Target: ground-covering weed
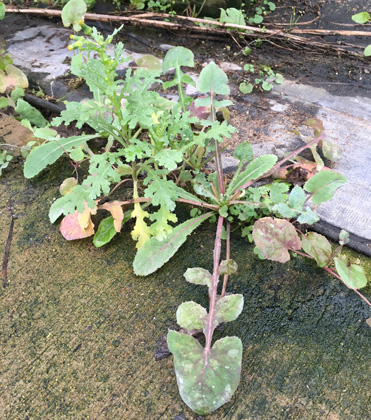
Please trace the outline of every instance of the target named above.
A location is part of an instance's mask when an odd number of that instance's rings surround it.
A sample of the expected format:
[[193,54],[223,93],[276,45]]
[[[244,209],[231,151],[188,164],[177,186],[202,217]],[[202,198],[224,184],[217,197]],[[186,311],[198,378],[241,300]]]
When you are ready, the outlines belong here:
[[[348,233],[341,231],[339,245],[334,251],[325,236],[300,230],[301,223],[310,225],[319,220],[314,207],[332,198],[338,188],[346,182],[344,175],[323,167],[319,160],[311,164],[297,155],[309,147],[316,158],[318,144],[324,153],[335,153],[326,138],[323,126],[319,120],[309,120],[306,125],[314,131],[312,136],[303,136],[304,145],[280,161],[270,154],[254,158],[249,142],[243,142],[236,147],[234,154],[239,163],[231,181],[224,176],[221,160],[221,143],[236,130],[225,121],[217,121],[216,110],[233,105],[226,96],[230,93],[227,75],[212,61],[201,71],[197,88],[201,95],[194,103],[184,90],[185,85],[195,83],[183,70],[194,65],[193,52],[183,47],[173,47],[166,55],[162,63],[148,56],[131,69],[123,57],[124,47],[121,43],[110,45],[117,30],[106,38],[77,18],[77,14],[67,8],[64,12],[65,21],[83,34],[72,35],[69,49],[76,52],[71,64],[71,72],[78,77],[84,78],[94,97],[84,103],[67,102],[65,111],[48,126],[33,129],[35,137],[45,142],[33,149],[26,159],[24,173],[27,178],[32,178],[65,154],[76,168],[76,177],[65,179],[60,188],[61,196],[51,206],[49,216],[52,223],[63,215],[60,230],[67,239],[76,239],[94,235],[95,246],[106,245],[131,218],[135,221],[131,234],[139,249],[133,263],[135,273],[140,276],[149,275],[164,265],[186,240],[188,235],[207,220],[215,219],[216,225],[212,273],[201,267],[189,267],[184,275],[187,282],[208,287],[209,310],[193,301],[182,303],[176,313],[177,322],[187,333],[168,331],[168,346],[173,355],[179,391],[186,404],[199,414],[208,414],[230,400],[240,382],[242,343],[238,337],[225,337],[213,342],[213,334],[218,324],[235,320],[243,309],[243,295],[226,293],[228,278],[237,272],[237,265],[230,257],[230,235],[232,222],[240,223],[242,234],[255,242],[256,252],[260,257],[284,263],[290,259],[290,251],[313,259],[319,267],[336,276],[371,305],[358,290],[368,283],[361,266],[348,263],[341,253],[342,246],[348,242]],[[79,129],[87,125],[95,133],[61,138],[53,127],[74,122]],[[193,207],[190,219],[178,225],[175,210],[177,202],[186,203]],[[129,180],[133,185],[131,198],[110,200],[111,194]],[[175,102],[165,99],[152,87],[177,88],[179,100]],[[207,174],[200,169],[211,153],[215,158],[215,171]],[[298,169],[305,170],[307,178],[295,186],[289,177]],[[102,220],[96,233],[92,216],[103,209],[111,214]],[[105,139],[104,147],[94,153],[89,142],[99,137]],[[159,76],[174,68],[170,81],[164,83]],[[193,336],[201,330],[205,337],[205,347]],[[125,79],[119,79],[117,67],[126,68]],[[88,175],[82,179],[78,167],[86,165]],[[223,236],[226,242],[226,254],[223,260],[221,254]],[[272,174],[274,179],[255,185]]]

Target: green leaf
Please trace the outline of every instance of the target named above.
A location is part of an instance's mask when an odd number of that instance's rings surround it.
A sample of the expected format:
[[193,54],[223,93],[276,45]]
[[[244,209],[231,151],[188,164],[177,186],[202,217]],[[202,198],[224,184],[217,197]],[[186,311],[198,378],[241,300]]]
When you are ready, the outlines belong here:
[[192,51],[186,48],[178,46],[179,47],[174,47],[169,50],[166,55],[163,61],[162,65],[162,69],[165,74],[169,69],[174,68],[180,68],[181,66],[194,67],[194,55]]
[[348,266],[346,262],[340,257],[335,257],[334,260],[336,269],[343,282],[351,289],[359,289],[365,287],[367,284],[367,279],[365,275],[362,267],[358,265],[352,265]]
[[228,187],[227,192],[231,193],[237,190],[249,181],[256,179],[263,175],[271,169],[277,161],[277,157],[274,155],[264,155],[254,160],[254,161],[247,165],[246,169],[236,177],[234,177]]
[[237,388],[240,380],[242,352],[242,344],[240,339],[236,337],[226,337],[219,340],[214,344],[205,362],[205,356],[204,349],[196,339],[191,336],[182,334],[175,331],[169,331],[167,338],[169,350],[174,354],[174,363],[180,395],[185,403],[197,414],[204,415],[211,413],[230,400]]
[[243,14],[241,10],[234,8],[229,8],[225,10],[221,8],[220,19],[219,19],[221,23],[227,23],[241,25],[245,25],[245,22]]
[[133,264],[135,274],[145,276],[154,272],[169,260],[186,240],[187,236],[195,230],[199,225],[213,214],[213,212],[209,212],[199,217],[191,219],[177,226],[165,240],[160,241],[155,238],[151,238],[140,248],[135,257]]
[[290,191],[288,203],[289,207],[293,208],[294,209],[300,209],[303,207],[305,200],[305,193],[302,188],[298,187],[300,186],[295,186],[291,192]]
[[278,84],[282,84],[284,80],[283,76],[281,75],[283,74],[277,73],[275,75],[275,83]]
[[[93,244],[97,247],[101,247],[110,242],[117,233],[114,224],[114,219],[111,215],[101,221],[99,225],[98,229],[94,236],[93,240]],[[124,218],[122,222],[121,226],[129,220],[131,219],[132,210],[129,210],[124,213]]]
[[164,205],[171,211],[175,210],[175,200],[178,198],[176,185],[173,181],[161,178],[160,179],[159,173],[155,171],[150,167],[146,167],[147,172],[147,176],[144,180],[144,185],[148,185],[144,193],[144,197],[152,199],[153,206]]
[[200,305],[192,301],[186,302],[181,304],[178,308],[176,315],[177,319],[177,323],[182,327],[190,330],[197,329],[203,329],[204,325],[205,318],[207,317],[207,311]]
[[349,233],[347,231],[343,230],[341,230],[339,234],[339,243],[341,246],[346,245],[349,241]]
[[337,172],[329,170],[323,170],[317,173],[304,184],[304,190],[305,190],[313,195],[311,200],[314,205],[316,205],[329,200],[333,197],[335,193],[338,188],[346,183],[346,177],[343,175]]
[[183,153],[179,150],[162,148],[159,152],[155,154],[154,158],[155,158],[156,162],[158,162],[160,166],[162,166],[171,171],[176,169],[178,164],[178,163],[182,162],[183,158]]
[[194,268],[188,268],[184,275],[185,279],[190,283],[200,285],[204,285],[210,287],[212,282],[212,277],[211,273],[207,270],[202,268],[196,267]]
[[357,23],[362,24],[367,23],[370,19],[370,14],[367,12],[361,12],[352,16],[352,20]]
[[5,16],[5,4],[1,2],[0,5],[0,20],[3,20]]
[[6,97],[0,97],[0,108],[4,108],[12,105],[11,101]]
[[239,90],[244,94],[248,94],[252,92],[254,88],[253,84],[251,83],[242,82],[239,86]]
[[277,8],[276,7],[275,3],[271,2],[266,3],[268,4],[270,10],[273,11]]
[[89,191],[87,187],[82,185],[77,185],[66,195],[61,197],[54,202],[50,208],[49,213],[49,218],[52,224],[63,214],[65,215],[72,214],[76,211],[81,214],[85,209],[85,204],[87,204],[92,210],[95,206],[95,202],[89,196]]
[[87,4],[82,0],[70,0],[62,9],[62,20],[64,27],[68,27],[72,25],[74,30],[77,32],[81,30],[81,26],[77,22],[82,19],[87,10]]
[[319,267],[324,267],[329,262],[332,255],[332,250],[330,242],[324,236],[314,232],[310,232],[307,234],[302,236],[302,247],[304,251],[315,259]]
[[273,86],[272,84],[266,81],[265,80],[262,84],[262,89],[266,91],[268,91],[272,90]]
[[364,51],[364,56],[368,57],[371,56],[371,44],[367,46]]
[[87,141],[98,137],[98,135],[83,135],[81,136],[75,136],[71,137],[43,143],[43,144],[33,149],[26,159],[24,167],[24,176],[27,178],[32,178],[44,169],[48,165],[53,164],[65,151],[69,152],[73,148],[79,146]]
[[225,296],[218,300],[215,306],[215,321],[216,325],[225,322],[230,322],[235,320],[240,314],[242,312],[244,301],[243,295],[239,294],[235,294],[231,295]]
[[224,71],[217,66],[212,60],[206,67],[204,67],[200,74],[198,86],[198,90],[203,93],[214,92],[212,93],[224,95],[231,93],[228,85],[228,78]]
[[25,101],[21,98],[19,98],[16,106],[15,111],[20,115],[22,119],[26,119],[30,121],[30,123],[37,126],[38,127],[45,127],[47,124],[47,122],[39,111],[27,102]]
[[275,219],[268,217],[264,217],[255,222],[253,230],[253,236],[255,243],[263,257],[267,258],[267,259],[284,263],[290,260],[290,255],[288,250],[299,250],[301,247],[301,241],[293,225],[288,221],[281,219]]
[[253,150],[250,143],[248,141],[244,141],[244,142],[238,144],[236,148],[235,149],[233,156],[234,158],[239,160],[242,162],[251,162],[253,159]]

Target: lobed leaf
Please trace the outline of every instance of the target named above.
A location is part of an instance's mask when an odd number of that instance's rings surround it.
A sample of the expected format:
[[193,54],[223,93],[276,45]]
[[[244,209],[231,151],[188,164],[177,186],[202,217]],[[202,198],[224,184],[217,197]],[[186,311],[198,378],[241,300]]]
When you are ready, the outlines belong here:
[[169,234],[165,240],[160,241],[155,238],[152,238],[147,241],[136,254],[133,264],[135,274],[145,276],[154,272],[169,260],[186,240],[187,236],[195,230],[199,225],[213,214],[213,212],[209,212],[198,217],[190,219],[174,228],[171,234]]
[[275,219],[268,217],[264,217],[255,222],[253,230],[253,237],[256,245],[262,256],[268,259],[284,263],[290,260],[290,256],[288,250],[299,250],[301,247],[301,241],[293,225],[285,219]]
[[182,334],[171,330],[168,333],[167,340],[169,349],[174,356],[174,363],[180,395],[185,403],[197,414],[204,415],[211,413],[230,400],[237,388],[240,380],[242,352],[242,344],[240,339],[236,337],[225,337],[215,342],[205,360],[204,349],[196,339],[191,336]]

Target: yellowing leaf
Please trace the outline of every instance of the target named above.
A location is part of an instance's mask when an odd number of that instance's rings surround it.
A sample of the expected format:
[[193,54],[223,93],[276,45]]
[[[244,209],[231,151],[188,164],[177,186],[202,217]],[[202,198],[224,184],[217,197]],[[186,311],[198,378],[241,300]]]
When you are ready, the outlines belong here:
[[59,189],[60,190],[60,194],[63,196],[69,193],[73,188],[73,187],[77,185],[77,181],[76,178],[72,177],[64,180]]
[[122,206],[122,202],[118,201],[114,201],[112,202],[106,203],[99,207],[100,209],[104,209],[109,211],[111,214],[114,220],[114,225],[116,232],[120,232],[122,223],[124,216],[123,210],[121,206]]
[[136,222],[134,228],[131,233],[133,239],[139,242],[136,245],[137,249],[140,249],[145,242],[151,237],[151,230],[144,220],[144,218],[149,218],[149,213],[143,210],[142,209],[139,203],[134,203],[134,210],[131,216],[136,218]]
[[75,240],[85,238],[90,236],[94,234],[94,225],[90,218],[90,213],[85,210],[84,213],[88,214],[87,224],[85,228],[82,228],[80,224],[79,219],[80,214],[76,211],[72,214],[65,216],[62,220],[60,227],[60,231],[63,236],[66,240]]

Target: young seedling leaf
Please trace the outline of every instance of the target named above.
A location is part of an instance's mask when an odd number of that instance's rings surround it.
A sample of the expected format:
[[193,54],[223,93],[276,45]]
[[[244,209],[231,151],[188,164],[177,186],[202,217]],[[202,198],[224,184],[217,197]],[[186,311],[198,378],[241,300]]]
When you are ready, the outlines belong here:
[[364,272],[363,267],[356,265],[352,265],[348,266],[346,262],[340,257],[335,257],[334,260],[336,269],[343,282],[351,289],[359,289],[365,287],[367,284],[367,279]]
[[364,51],[364,56],[368,57],[371,56],[371,44],[367,46]]
[[190,330],[195,329],[203,329],[204,325],[205,318],[207,317],[207,312],[205,308],[198,304],[192,301],[186,302],[181,304],[178,308],[176,315],[177,319],[177,323],[182,327]]
[[370,19],[370,14],[367,12],[360,12],[360,13],[353,15],[352,18],[353,21],[359,24],[363,24],[367,23]]
[[349,241],[349,233],[347,232],[348,231],[342,230],[341,231],[339,234],[339,244],[343,246],[344,245],[346,245]]
[[44,169],[48,165],[53,164],[58,158],[62,156],[65,151],[69,151],[76,147],[78,147],[88,141],[99,136],[100,135],[88,135],[76,136],[43,143],[43,144],[33,149],[26,159],[24,167],[24,176],[27,178],[32,178]]
[[312,194],[312,198],[311,200],[314,205],[327,201],[333,197],[335,193],[338,188],[346,183],[346,177],[343,175],[337,172],[329,170],[322,170],[316,174],[304,184],[304,190]]
[[254,89],[254,85],[251,83],[242,82],[239,86],[239,90],[244,94],[250,94],[253,90]]
[[65,27],[73,26],[73,30],[77,32],[81,30],[81,26],[78,23],[83,17],[87,10],[87,6],[84,0],[71,0],[62,8],[62,22]]
[[196,413],[200,415],[206,415],[214,411],[230,400],[237,388],[240,380],[242,352],[242,344],[240,339],[236,337],[226,337],[216,341],[205,361],[204,349],[196,339],[191,336],[179,333],[175,331],[168,331],[167,341],[169,349],[174,356],[174,363],[180,395],[185,403]]
[[230,90],[228,86],[228,78],[224,71],[220,68],[212,61],[201,71],[198,86],[198,90],[203,93],[214,92],[212,93],[218,94],[225,95],[229,94]]
[[173,229],[172,233],[168,235],[166,239],[160,241],[154,238],[149,239],[140,249],[136,255],[133,264],[135,274],[145,276],[154,272],[169,260],[186,240],[187,236],[195,230],[199,225],[214,213],[210,212],[196,218],[193,218],[179,225]]
[[332,250],[330,242],[324,236],[314,232],[310,232],[307,234],[302,236],[302,247],[304,251],[315,259],[319,267],[323,267],[327,265],[332,255]]
[[165,74],[169,69],[174,68],[180,68],[181,66],[194,67],[194,55],[192,51],[184,47],[178,46],[179,47],[174,47],[169,50],[166,55],[163,61],[162,65],[162,69]]
[[255,222],[253,230],[253,236],[255,243],[259,250],[262,256],[270,260],[276,261],[284,263],[290,260],[290,256],[288,250],[299,250],[301,247],[301,241],[293,225],[285,219],[275,219],[268,217],[264,217]]
[[238,144],[236,148],[235,149],[233,156],[234,158],[240,160],[240,162],[251,162],[253,159],[253,150],[249,142],[248,141],[244,141],[244,142]]
[[234,177],[228,187],[227,191],[230,193],[236,191],[249,181],[256,179],[263,175],[271,169],[277,161],[277,157],[274,155],[264,155],[254,160],[254,161],[247,165],[246,169],[236,177]]
[[230,322],[235,320],[240,314],[242,312],[244,301],[243,295],[239,294],[235,294],[231,295],[225,296],[218,300],[215,306],[215,321],[216,325],[225,322]]
[[6,12],[5,5],[4,3],[0,3],[0,20],[4,19],[5,15],[5,10]]
[[196,268],[188,268],[184,275],[185,279],[190,283],[191,283],[199,285],[204,285],[210,287],[211,285],[212,277],[211,273],[207,270],[202,268],[194,267]]

